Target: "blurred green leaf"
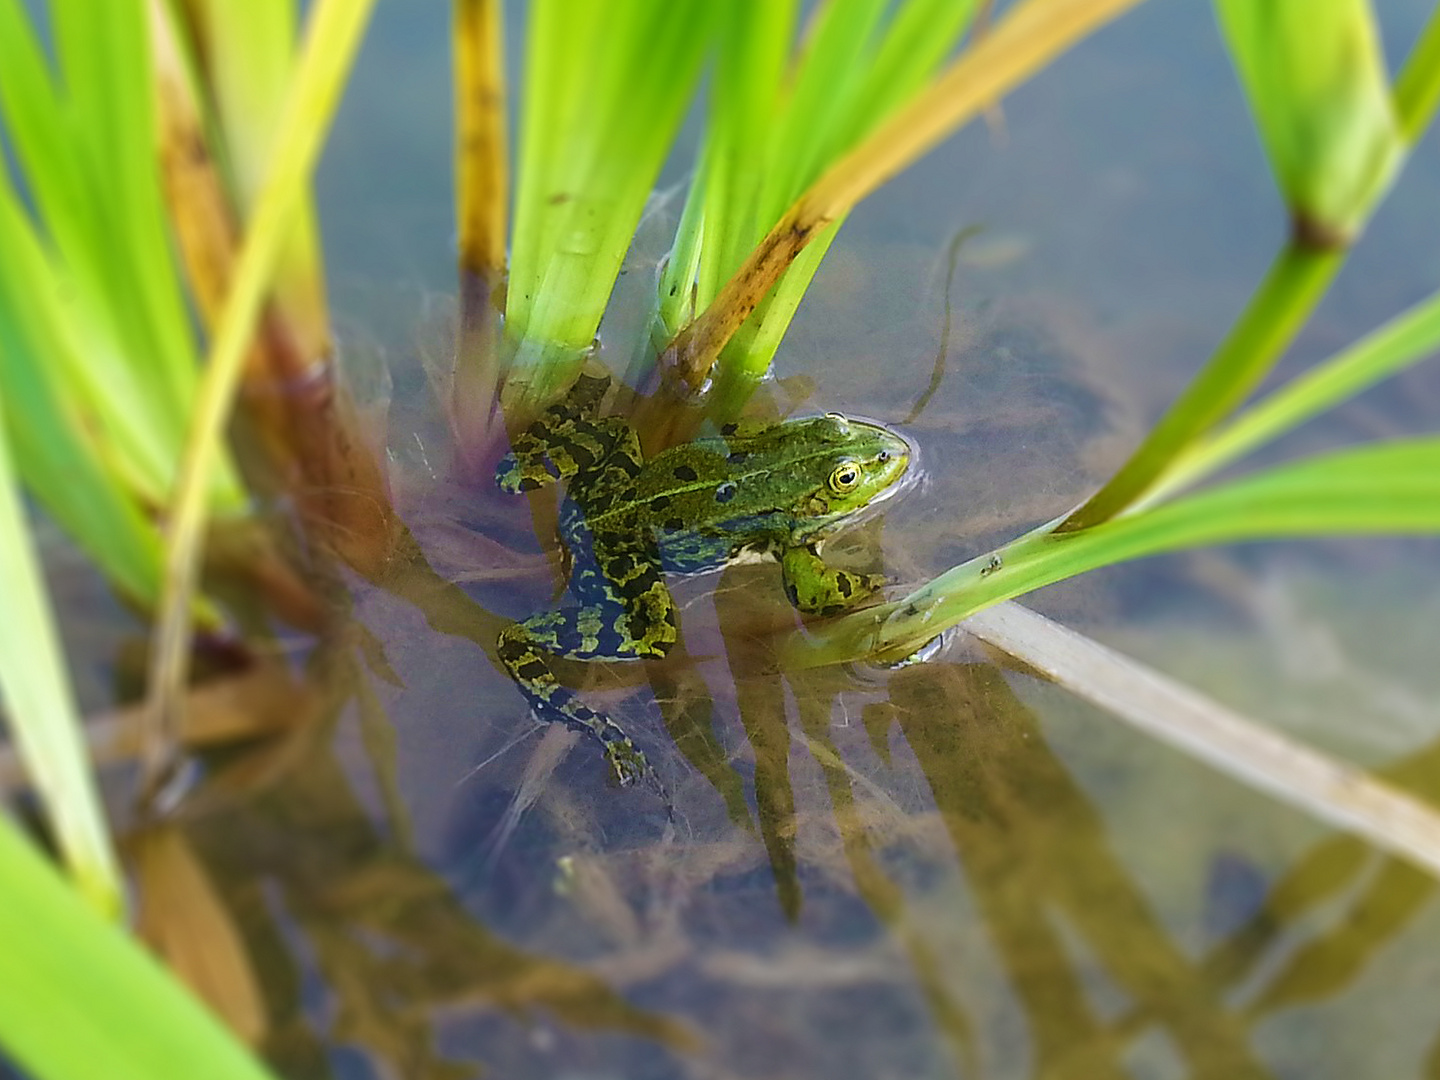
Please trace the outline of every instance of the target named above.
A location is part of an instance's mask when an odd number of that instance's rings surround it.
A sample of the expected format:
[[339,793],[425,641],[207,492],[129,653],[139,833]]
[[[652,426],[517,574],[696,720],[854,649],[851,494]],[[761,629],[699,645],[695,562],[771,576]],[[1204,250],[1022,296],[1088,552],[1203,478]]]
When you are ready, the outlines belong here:
[[131,494],[137,486],[127,466],[134,462],[100,434],[83,406],[84,395],[70,393],[61,373],[83,363],[85,353],[40,249],[11,192],[0,175],[0,380],[18,471],[38,499],[120,590],[142,605],[153,606],[158,598],[161,545],[158,535]]
[[4,617],[0,619],[0,693],[12,738],[43,800],[61,855],[82,895],[99,913],[114,918],[123,908],[123,887],[91,769],[51,609],[43,590],[43,575],[33,548],[11,462],[3,415],[0,407],[0,590],[5,597]]
[[[155,150],[155,122],[144,5],[138,0],[122,0],[97,6],[73,0],[50,5],[57,68],[53,73],[18,0],[0,0],[0,121],[13,146],[34,218],[27,214],[0,169],[0,194],[8,239],[0,251],[8,266],[9,295],[0,297],[0,309],[25,313],[32,346],[63,339],[70,346],[55,352],[18,353],[10,362],[55,369],[54,387],[85,420],[116,476],[146,505],[158,505],[168,494],[196,381],[197,361],[191,320],[179,282],[164,215]],[[227,459],[211,477],[211,496],[220,510],[237,512],[246,500]],[[34,329],[41,317],[54,325],[40,333]]]
[[1369,0],[1216,0],[1218,15],[1281,190],[1297,223],[1297,234],[1320,247],[1343,246],[1351,242],[1398,170],[1406,143],[1400,131]]
[[99,1076],[130,1080],[201,1077],[211,1080],[274,1080],[269,1073],[186,991],[132,940],[86,907],[4,816],[0,816],[0,875],[6,886],[0,894],[0,991],[0,1047],[34,1080],[73,1080]]

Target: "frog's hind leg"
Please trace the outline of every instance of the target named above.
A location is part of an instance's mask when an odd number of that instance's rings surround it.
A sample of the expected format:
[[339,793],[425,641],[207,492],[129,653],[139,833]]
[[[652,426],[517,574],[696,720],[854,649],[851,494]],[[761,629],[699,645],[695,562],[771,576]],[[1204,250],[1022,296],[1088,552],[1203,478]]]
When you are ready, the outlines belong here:
[[678,636],[675,606],[651,554],[641,549],[630,551],[608,551],[603,558],[588,550],[577,562],[571,586],[584,605],[544,612],[506,628],[500,635],[499,657],[542,720],[563,722],[593,735],[600,741],[622,786],[653,774],[645,758],[618,724],[606,715],[585,705],[573,691],[556,681],[545,654],[580,660],[598,659],[618,661],[664,657]]
[[635,745],[624,730],[606,715],[585,705],[574,691],[558,683],[537,641],[545,641],[544,651],[555,651],[550,642],[555,635],[558,619],[574,620],[588,609],[572,608],[538,615],[522,623],[512,624],[501,632],[498,648],[499,659],[520,688],[537,716],[547,722],[561,722],[591,735],[600,741],[617,779],[624,787],[654,774],[645,756]]

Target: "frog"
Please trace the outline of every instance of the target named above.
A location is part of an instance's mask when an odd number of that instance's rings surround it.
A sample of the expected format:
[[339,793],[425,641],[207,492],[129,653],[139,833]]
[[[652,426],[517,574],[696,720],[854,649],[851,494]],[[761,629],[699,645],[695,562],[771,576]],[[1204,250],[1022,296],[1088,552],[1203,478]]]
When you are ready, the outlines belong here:
[[833,413],[770,422],[742,421],[722,424],[716,433],[644,457],[638,430],[622,417],[600,415],[611,378],[588,373],[516,437],[496,468],[495,481],[503,492],[519,494],[564,481],[558,536],[569,556],[569,591],[575,601],[510,624],[499,633],[498,658],[540,720],[565,724],[599,740],[617,784],[627,786],[655,775],[645,756],[616,721],[588,705],[556,678],[549,659],[633,661],[664,658],[679,637],[677,606],[665,580],[667,574],[697,574],[741,562],[773,560],[779,563],[784,594],[803,615],[829,617],[858,605],[887,583],[884,576],[839,568],[824,562],[820,548],[835,532],[901,489],[914,455],[907,439],[882,425]]

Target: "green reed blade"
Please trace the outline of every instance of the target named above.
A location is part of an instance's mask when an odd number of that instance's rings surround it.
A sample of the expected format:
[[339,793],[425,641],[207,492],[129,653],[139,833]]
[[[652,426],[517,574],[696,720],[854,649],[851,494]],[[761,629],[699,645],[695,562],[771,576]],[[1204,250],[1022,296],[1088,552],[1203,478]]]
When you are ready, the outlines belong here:
[[1440,532],[1440,437],[1397,441],[1321,455],[1263,471],[1151,509],[1073,533],[1036,532],[949,571],[898,602],[844,617],[805,640],[796,639],[787,647],[786,661],[802,666],[838,662],[877,652],[902,655],[980,609],[1091,570],[1154,554],[1223,543],[1346,534],[1411,534]]
[[1323,247],[1349,244],[1397,172],[1406,145],[1401,133],[1369,0],[1216,0],[1216,9],[1279,186],[1297,224],[1297,232]]
[[1440,351],[1440,292],[1437,292],[1333,357],[1318,364],[1240,413],[1212,436],[1191,446],[1167,471],[1161,483],[1155,486],[1135,509],[1161,502],[1178,490],[1191,485],[1241,459],[1244,455],[1353,397],[1378,382]]
[[163,971],[156,961],[129,937],[87,908],[6,818],[0,815],[0,923],[0,1043],[6,1055],[35,1080],[88,1080],[93,1077],[151,1079],[203,1077],[207,1080],[275,1080],[200,1003]]
[[709,107],[707,151],[693,182],[705,191],[705,235],[696,276],[676,283],[683,293],[694,283],[696,308],[703,311],[766,227],[758,204],[768,162],[765,150],[774,140],[774,129],[783,119],[783,101],[797,14],[795,0],[748,0],[731,6],[724,26]]
[[623,0],[611,5],[568,4],[558,0],[539,0],[532,6],[521,129],[517,198],[506,314],[506,336],[513,350],[506,394],[507,405],[529,411],[567,385],[594,336],[634,230],[690,96],[709,33],[714,6],[695,0]]
[[1295,232],[1234,326],[1205,367],[1115,476],[1061,525],[1062,532],[1080,530],[1124,513],[1130,507],[1153,500],[1154,489],[1175,487],[1165,474],[1251,394],[1285,351],[1342,265],[1345,247],[1384,194],[1408,144],[1423,131],[1440,95],[1440,74],[1432,64],[1440,49],[1440,10],[1436,11],[1399,77],[1397,95],[1391,100],[1369,10],[1361,0],[1217,0],[1234,55],[1280,184],[1295,217]]
[[1433,10],[1420,36],[1395,81],[1394,90],[1394,104],[1402,136],[1406,142],[1413,145],[1423,133],[1425,127],[1440,101],[1440,5]]
[[1098,492],[1065,521],[1062,531],[1078,530],[1115,517],[1142,499],[1186,449],[1220,423],[1252,393],[1289,345],[1343,264],[1343,252],[1317,250],[1292,243],[1285,247],[1216,352],[1119,471]]
[[0,394],[0,590],[5,597],[4,617],[0,619],[0,699],[4,705],[10,733],[28,773],[43,796],[44,808],[62,858],[80,893],[101,914],[114,919],[123,909],[123,885],[91,770],[54,620],[43,586],[43,574],[31,541],[12,464],[4,420],[5,398]]
[[968,28],[974,14],[976,0],[911,0],[895,11],[857,98],[854,121],[856,138],[870,129],[928,82]]
[[[701,164],[692,184],[691,204],[702,193],[704,215],[686,215],[661,284],[655,339],[672,337],[683,321],[704,310],[778,218],[817,176],[930,79],[969,23],[974,4],[949,0],[914,0],[897,6],[870,0],[832,0],[816,10],[792,58],[795,5],[753,1],[728,6],[710,107],[710,128]],[[840,222],[834,222],[792,263],[772,293],[723,351],[716,374],[712,407],[718,413],[733,413],[765,373]]]
[[815,11],[780,101],[779,122],[773,126],[766,152],[768,168],[762,174],[757,211],[762,230],[769,227],[798,195],[845,145],[858,94],[873,57],[879,26],[888,4],[883,0],[830,0]]

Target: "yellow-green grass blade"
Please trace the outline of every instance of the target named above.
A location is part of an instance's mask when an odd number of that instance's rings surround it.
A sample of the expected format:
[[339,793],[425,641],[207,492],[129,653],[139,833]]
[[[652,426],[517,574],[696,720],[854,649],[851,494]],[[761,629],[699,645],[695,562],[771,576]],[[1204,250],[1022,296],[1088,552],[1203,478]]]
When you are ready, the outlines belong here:
[[[792,0],[750,0],[733,5],[726,13],[710,101],[706,152],[693,182],[704,191],[705,233],[694,276],[670,283],[681,293],[693,292],[697,310],[705,308],[767,224],[760,220],[759,196],[767,163],[765,152],[784,113],[781,107],[798,7]],[[679,243],[687,242],[683,232],[676,236]]]
[[1394,108],[1370,0],[1217,0],[1217,12],[1280,189],[1296,223],[1297,235],[1320,246],[1342,246],[1351,242],[1397,171],[1406,144]]
[[1253,474],[1145,511],[1070,534],[1039,530],[1002,548],[952,569],[896,603],[845,617],[806,640],[798,639],[787,646],[786,660],[804,666],[854,659],[877,651],[890,655],[903,654],[983,608],[1094,569],[1150,555],[1217,544],[1273,539],[1365,534],[1426,534],[1440,532],[1440,438],[1429,437],[1396,441],[1320,455]]
[[505,395],[507,407],[526,414],[569,383],[594,335],[635,228],[688,101],[709,35],[714,6],[695,0],[623,0],[611,5],[568,4],[560,0],[539,0],[532,6],[521,129],[517,198],[506,311],[506,336],[512,351]]
[[[204,68],[213,96],[236,204],[242,219],[251,214],[270,154],[270,146],[293,72],[297,13],[295,0],[254,0],[240,5],[227,0],[190,0],[189,8],[201,45]],[[311,362],[320,362],[328,356],[329,334],[319,234],[312,198],[308,192],[300,200],[274,272],[272,293],[279,310],[303,345],[312,353]]]
[[[255,205],[199,393],[171,505],[169,541],[162,598],[150,668],[149,695],[151,728],[145,743],[157,751],[171,744],[168,734],[177,731],[187,668],[191,608],[206,517],[205,479],[223,455],[223,437],[253,327],[294,212],[307,190],[313,168],[375,0],[319,0],[311,10],[303,46],[272,143],[272,160]],[[152,780],[161,761],[148,760]]]
[[975,11],[975,0],[910,0],[895,11],[857,98],[854,125],[856,138],[871,129],[930,80],[969,26]]
[[135,1080],[202,1077],[206,1080],[273,1080],[273,1076],[135,942],[85,906],[4,815],[0,818],[0,938],[0,1049],[34,1080],[88,1080],[95,1077]]
[[90,765],[54,619],[43,586],[43,574],[31,540],[10,455],[4,419],[5,398],[0,395],[0,592],[6,597],[0,622],[0,693],[10,733],[36,789],[41,793],[45,810],[63,860],[81,894],[99,913],[114,919],[123,908],[123,886]]
[[706,383],[716,356],[792,263],[796,255],[828,225],[1005,91],[1023,80],[1085,34],[1134,6],[1140,0],[1022,0],[1010,6],[993,29],[834,163],[791,205],[721,289],[713,303],[669,343],[657,361],[663,381],[674,394],[693,394]]
[[1194,444],[1173,463],[1162,479],[1133,510],[1160,502],[1179,490],[1212,475],[1265,444],[1364,391],[1372,385],[1440,351],[1440,293],[1435,293],[1335,356],[1319,364],[1252,405],[1206,439]]
[[767,298],[721,353],[715,368],[714,384],[708,404],[711,415],[718,421],[738,414],[753,391],[765,377],[782,340],[820,264],[848,215],[843,215],[828,226],[798,255]]
[[[765,166],[758,173],[770,181],[758,196],[758,217],[746,232],[734,231],[724,270],[703,294],[707,304],[792,200],[829,165],[928,82],[968,25],[974,4],[949,0],[911,0],[894,8],[884,22],[882,7],[857,0],[826,5],[801,57],[794,92],[785,96],[781,123],[772,133]],[[717,361],[712,411],[721,416],[733,415],[766,373],[818,267],[847,215],[841,215],[800,253],[751,320],[752,328],[737,335]]]
[[[649,344],[657,351],[708,305],[763,228],[758,222],[758,196],[766,164],[762,149],[770,144],[772,128],[779,121],[781,88],[788,69],[798,7],[796,0],[739,0],[722,6],[717,18],[718,51],[711,80],[705,136],[672,247],[659,279]],[[641,368],[653,362],[654,353],[645,350],[637,357],[636,380],[643,381]]]
[[1432,10],[1430,17],[1395,82],[1393,98],[1402,136],[1410,145],[1417,141],[1440,100],[1440,5]]
[[[102,269],[94,255],[106,248],[101,208],[93,195],[94,177],[88,174],[73,111],[62,102],[33,32],[15,0],[0,0],[0,118],[26,176],[28,192],[45,225],[53,256],[47,256],[0,168],[0,194],[5,232],[0,258],[14,264],[9,280],[35,293],[34,304],[80,347],[44,358],[50,363],[85,356],[85,363],[65,380],[75,380],[81,400],[94,400],[96,379],[106,382],[107,400],[115,403],[123,416],[142,412],[148,407],[125,371],[118,379],[105,377],[118,361],[123,341],[107,310],[95,308],[94,299],[107,294]],[[166,482],[167,447],[147,425],[122,424],[113,429],[101,410],[95,420],[104,426],[127,483],[143,495],[159,499]],[[27,306],[24,291],[12,293],[8,303],[17,309]],[[63,291],[55,271],[56,264],[68,266]],[[71,297],[63,311],[55,300],[62,291]]]

